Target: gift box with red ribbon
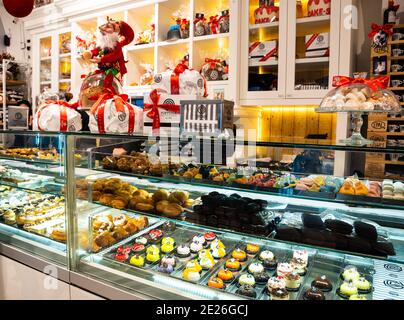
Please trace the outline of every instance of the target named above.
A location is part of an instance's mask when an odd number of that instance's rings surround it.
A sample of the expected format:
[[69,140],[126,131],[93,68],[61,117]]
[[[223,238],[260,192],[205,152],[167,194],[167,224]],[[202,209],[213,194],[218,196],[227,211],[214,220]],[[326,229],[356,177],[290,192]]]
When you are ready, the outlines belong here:
[[33,129],[36,131],[65,132],[79,132],[82,128],[82,119],[80,113],[76,111],[78,104],[70,104],[64,101],[58,101],[48,100],[38,108],[33,120]]
[[198,97],[194,95],[171,95],[154,89],[150,94],[146,94],[144,100],[144,135],[150,135],[174,137],[179,137],[180,130],[181,110],[180,104],[182,100],[196,100]]
[[183,63],[179,63],[174,70],[168,70],[162,73],[156,74],[154,78],[154,83],[151,88],[170,95],[191,95],[201,97],[207,97],[206,81],[202,75],[196,70],[189,69],[187,65]]
[[203,66],[201,70],[201,74],[204,76],[207,81],[216,81],[227,80],[228,78],[228,67],[226,62],[221,60],[222,59],[215,59],[207,58],[205,59],[205,63]]
[[89,126],[92,133],[104,133],[135,134],[142,134],[143,130],[143,109],[133,105],[128,102],[128,96],[123,94],[117,94],[110,89],[106,89],[93,106],[90,111],[90,121]]

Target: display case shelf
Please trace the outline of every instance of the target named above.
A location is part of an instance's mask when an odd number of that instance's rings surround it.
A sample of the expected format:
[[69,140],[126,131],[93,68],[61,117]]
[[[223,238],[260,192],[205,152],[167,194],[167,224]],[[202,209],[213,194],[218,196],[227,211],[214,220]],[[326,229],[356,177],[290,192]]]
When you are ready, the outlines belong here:
[[214,34],[205,36],[201,36],[195,37],[192,39],[197,42],[200,41],[206,41],[218,39],[225,38],[229,38],[230,36],[230,34],[228,33],[221,33],[219,34]]
[[251,32],[251,30],[268,29],[272,29],[279,28],[279,22],[277,21],[275,22],[268,23],[256,24],[250,24],[249,28]]

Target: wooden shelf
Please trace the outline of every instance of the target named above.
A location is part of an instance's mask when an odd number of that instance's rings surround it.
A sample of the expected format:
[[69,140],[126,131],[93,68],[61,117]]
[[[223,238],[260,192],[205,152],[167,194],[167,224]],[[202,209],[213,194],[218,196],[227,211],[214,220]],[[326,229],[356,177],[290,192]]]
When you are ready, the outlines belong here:
[[393,91],[404,91],[404,87],[389,87],[388,90]]
[[404,166],[404,161],[387,161],[387,160],[383,163],[390,165],[397,165]]
[[228,38],[230,36],[229,33],[223,33],[219,34],[215,34],[204,36],[194,37],[193,40],[196,41],[203,41],[219,39],[224,38]]
[[388,57],[389,59],[394,60],[404,60],[404,56],[399,56],[397,57],[392,56]]
[[275,21],[277,22],[266,23],[258,24],[250,24],[249,29],[251,30],[268,29],[275,28],[279,28],[279,21]]
[[393,28],[394,29],[399,29],[404,28],[404,24],[396,24],[398,25],[394,25]]
[[404,118],[387,118],[387,121],[392,122],[404,122]]
[[42,61],[49,61],[53,58],[50,56],[48,57],[43,57],[39,60]]
[[404,137],[404,132],[393,132],[395,133],[389,132],[384,132],[380,134],[383,134],[381,135],[391,136]]
[[[6,82],[6,86],[21,86],[26,84],[26,82],[25,81],[15,80],[9,80]],[[4,85],[3,84],[2,80],[1,82],[0,80],[0,86]]]
[[395,45],[404,45],[404,40],[399,40],[401,41],[389,41],[388,44]]
[[404,76],[404,72],[391,72],[390,75],[393,76]]
[[60,79],[59,82],[62,83],[70,83],[71,81],[71,79]]

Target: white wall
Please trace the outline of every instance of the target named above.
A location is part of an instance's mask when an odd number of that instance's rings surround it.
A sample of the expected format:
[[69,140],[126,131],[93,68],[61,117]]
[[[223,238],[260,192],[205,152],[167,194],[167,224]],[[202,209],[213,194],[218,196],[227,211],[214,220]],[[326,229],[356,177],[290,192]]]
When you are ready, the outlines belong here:
[[7,48],[3,46],[3,38],[4,34],[0,34],[0,52],[5,50],[11,54],[15,57],[17,61],[21,61],[24,62],[28,61],[29,52],[26,50],[22,50],[23,45],[25,42],[24,29],[22,20],[17,20],[17,24],[13,23],[14,17],[8,14],[4,7],[1,4],[0,9],[0,17],[5,33],[8,34],[11,29],[11,46]]

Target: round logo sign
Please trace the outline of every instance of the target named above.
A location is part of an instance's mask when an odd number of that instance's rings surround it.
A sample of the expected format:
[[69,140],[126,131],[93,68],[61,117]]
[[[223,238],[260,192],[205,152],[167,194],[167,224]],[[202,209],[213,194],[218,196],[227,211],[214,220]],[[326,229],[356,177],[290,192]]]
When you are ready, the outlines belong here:
[[164,104],[173,105],[175,105],[175,103],[173,99],[166,99],[164,102]]
[[122,112],[121,111],[118,115],[118,117],[119,121],[123,122],[125,121],[127,116],[126,117],[126,113]]
[[18,111],[15,115],[15,119],[17,120],[21,120],[23,117],[23,115],[19,112]]
[[160,74],[156,74],[158,75],[155,75],[154,79],[155,83],[159,83],[162,82],[162,75]]

